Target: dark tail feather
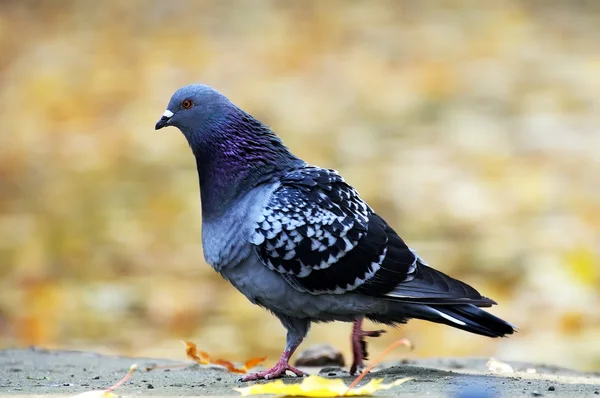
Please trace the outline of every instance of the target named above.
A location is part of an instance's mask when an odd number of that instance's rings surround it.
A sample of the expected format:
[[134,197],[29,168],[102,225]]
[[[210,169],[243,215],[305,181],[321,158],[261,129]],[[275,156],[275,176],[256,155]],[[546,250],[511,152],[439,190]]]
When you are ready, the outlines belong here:
[[420,309],[426,311],[418,316],[419,318],[448,325],[457,328],[473,333],[490,337],[501,337],[512,334],[518,329],[513,325],[473,305],[467,304],[465,305],[452,305],[448,306],[440,305],[423,305]]

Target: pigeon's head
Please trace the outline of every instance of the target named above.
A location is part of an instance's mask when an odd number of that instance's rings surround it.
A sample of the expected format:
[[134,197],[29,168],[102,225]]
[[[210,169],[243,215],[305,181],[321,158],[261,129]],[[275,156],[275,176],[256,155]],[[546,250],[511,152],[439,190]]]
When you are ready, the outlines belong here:
[[[183,87],[175,92],[162,116],[155,126],[156,130],[169,126],[175,126],[181,131],[187,140],[196,159],[200,178],[204,187],[229,189],[236,186],[235,181],[244,181],[248,184],[260,180],[266,174],[286,169],[305,163],[292,154],[269,128],[235,105],[219,92],[206,85],[196,84]],[[206,196],[202,201],[207,203],[211,200]]]
[[211,127],[227,118],[232,113],[239,109],[234,105],[223,95],[214,89],[208,86],[200,84],[193,84],[181,88],[174,93],[165,111],[160,119],[156,124],[155,129],[157,130],[167,126],[174,126],[180,129],[187,138]]

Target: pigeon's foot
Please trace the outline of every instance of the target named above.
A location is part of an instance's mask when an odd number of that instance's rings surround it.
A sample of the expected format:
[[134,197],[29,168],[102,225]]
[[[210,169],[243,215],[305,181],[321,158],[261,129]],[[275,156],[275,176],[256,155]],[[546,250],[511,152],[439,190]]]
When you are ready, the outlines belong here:
[[368,359],[367,345],[364,339],[366,337],[378,337],[385,332],[385,330],[367,331],[362,330],[362,324],[363,318],[359,318],[354,321],[352,333],[352,342],[353,362],[350,369],[350,374],[355,375],[364,365],[364,360]]
[[[279,359],[275,366],[265,371],[247,375],[239,379],[242,381],[249,381],[265,379],[272,379],[284,377],[287,371],[289,371],[300,377],[307,376],[306,373],[290,365],[289,360],[302,341],[302,337],[300,338],[291,339],[294,343],[289,343]],[[290,333],[288,329],[288,342],[290,339],[289,337]]]
[[275,366],[267,370],[261,372],[250,374],[241,378],[241,381],[249,381],[267,379],[273,379],[283,377],[286,375],[286,371],[290,371],[299,377],[307,376],[306,373],[292,366],[286,361],[280,360]]

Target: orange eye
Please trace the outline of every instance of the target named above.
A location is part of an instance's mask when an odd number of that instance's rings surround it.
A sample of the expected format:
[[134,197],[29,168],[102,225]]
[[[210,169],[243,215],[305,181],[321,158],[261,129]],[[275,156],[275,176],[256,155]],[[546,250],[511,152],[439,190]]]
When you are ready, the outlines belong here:
[[182,108],[187,109],[189,109],[192,105],[192,104],[191,100],[187,99],[185,100],[183,100],[181,104]]

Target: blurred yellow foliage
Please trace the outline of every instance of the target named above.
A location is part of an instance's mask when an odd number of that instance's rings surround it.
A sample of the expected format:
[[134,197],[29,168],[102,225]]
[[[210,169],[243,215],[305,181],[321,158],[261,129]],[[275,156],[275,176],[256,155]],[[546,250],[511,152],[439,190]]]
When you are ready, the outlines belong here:
[[[181,356],[178,339],[195,340],[216,356],[241,358],[265,354],[276,359],[284,343],[284,331],[271,315],[251,305],[204,263],[200,243],[200,209],[195,163],[183,138],[174,130],[152,131],[174,89],[192,82],[209,83],[277,131],[294,151],[311,163],[338,169],[430,264],[468,282],[501,304],[492,311],[521,327],[519,335],[494,341],[418,320],[372,343],[375,353],[403,334],[418,347],[410,356],[474,355],[548,362],[588,369],[600,369],[600,168],[598,152],[600,145],[600,8],[596,2],[538,2],[510,0],[502,2],[427,1],[208,1],[78,1],[40,2],[9,0],[0,2],[0,288],[0,346],[25,345],[91,349],[137,355]],[[338,338],[350,332],[348,324],[315,325],[307,343],[332,343],[349,354],[349,347]]]
[[566,252],[564,262],[571,270],[574,276],[581,283],[600,288],[600,268],[597,261],[596,254],[591,247],[585,246],[578,246]]

